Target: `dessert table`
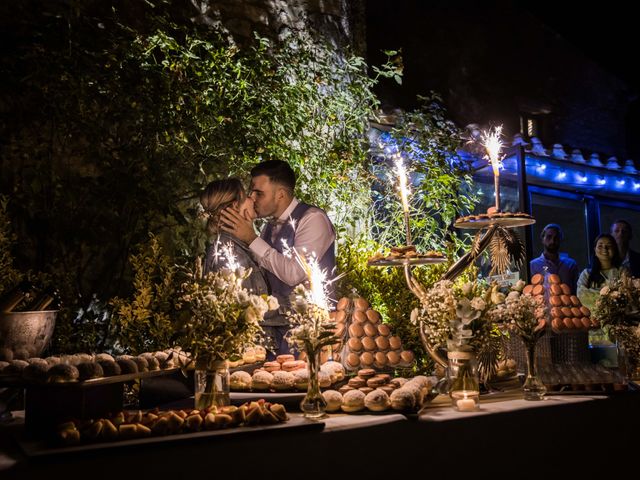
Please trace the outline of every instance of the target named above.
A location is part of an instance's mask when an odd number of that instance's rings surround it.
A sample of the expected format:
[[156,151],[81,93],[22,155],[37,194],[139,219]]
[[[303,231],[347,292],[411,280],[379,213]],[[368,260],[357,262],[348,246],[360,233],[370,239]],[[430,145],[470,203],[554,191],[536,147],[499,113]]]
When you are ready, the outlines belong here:
[[[438,477],[460,478],[468,475],[496,478],[573,478],[579,475],[585,478],[608,477],[626,472],[637,451],[640,428],[640,394],[633,392],[610,395],[551,395],[538,402],[524,401],[520,391],[482,395],[479,412],[456,412],[450,407],[450,398],[440,395],[419,414],[333,414],[311,428],[273,429],[257,427],[252,434],[211,436],[185,435],[181,441],[163,441],[166,437],[121,447],[86,449],[82,452],[28,457],[14,440],[20,437],[22,426],[21,412],[15,412],[11,423],[0,426],[0,478],[86,478],[93,479],[194,477],[213,478],[221,475],[236,478],[379,478]],[[300,414],[290,413],[299,424]]]

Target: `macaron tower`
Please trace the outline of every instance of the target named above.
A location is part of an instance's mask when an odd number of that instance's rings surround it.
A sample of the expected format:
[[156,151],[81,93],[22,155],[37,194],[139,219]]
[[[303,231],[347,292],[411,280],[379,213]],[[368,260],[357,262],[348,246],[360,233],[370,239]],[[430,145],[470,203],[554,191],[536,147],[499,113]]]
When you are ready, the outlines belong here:
[[336,311],[331,313],[336,324],[336,334],[340,340],[340,344],[333,347],[339,354],[340,361],[348,371],[353,371],[363,368],[370,368],[381,371],[402,367],[410,367],[415,360],[413,352],[403,349],[401,339],[393,334],[389,326],[383,323],[379,312],[371,308],[369,303],[364,297],[344,297],[339,300]]

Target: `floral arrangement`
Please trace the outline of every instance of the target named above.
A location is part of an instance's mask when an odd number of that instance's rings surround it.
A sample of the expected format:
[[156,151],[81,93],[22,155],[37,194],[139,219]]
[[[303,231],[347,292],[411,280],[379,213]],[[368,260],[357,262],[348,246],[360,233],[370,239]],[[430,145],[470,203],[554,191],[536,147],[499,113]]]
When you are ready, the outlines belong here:
[[613,340],[624,346],[631,365],[636,370],[640,365],[640,327],[634,325],[633,318],[640,316],[640,278],[633,278],[624,273],[619,278],[608,280],[601,289],[592,314],[609,336]]
[[178,305],[182,310],[184,319],[180,331],[180,340],[182,347],[189,350],[197,363],[218,360],[225,360],[240,353],[245,346],[253,343],[262,330],[259,324],[266,311],[278,309],[278,302],[274,297],[254,295],[242,286],[242,282],[251,273],[250,269],[223,269],[203,275],[201,259],[197,258],[194,272],[188,272],[188,280],[182,284]]
[[303,351],[310,357],[315,353],[319,352],[322,347],[336,343],[337,339],[334,333],[336,325],[330,318],[328,310],[322,306],[314,302],[312,291],[301,284],[297,286],[292,294],[291,302],[292,308],[287,315],[291,328],[288,333],[287,339],[290,345],[294,346]]
[[544,319],[536,315],[537,310],[543,307],[530,295],[521,294],[526,283],[520,280],[516,284],[506,296],[504,303],[496,305],[491,314],[494,323],[501,327],[508,332],[519,336],[526,345],[534,345],[540,337],[544,334],[546,323]]
[[422,306],[413,310],[411,314],[411,322],[415,325],[420,325],[423,335],[432,346],[436,348],[458,349],[479,351],[483,345],[489,342],[493,328],[493,323],[489,311],[495,305],[504,301],[505,295],[497,290],[497,286],[489,285],[483,282],[469,282],[459,285],[447,280],[441,280],[433,285],[430,289],[422,290],[420,297]]

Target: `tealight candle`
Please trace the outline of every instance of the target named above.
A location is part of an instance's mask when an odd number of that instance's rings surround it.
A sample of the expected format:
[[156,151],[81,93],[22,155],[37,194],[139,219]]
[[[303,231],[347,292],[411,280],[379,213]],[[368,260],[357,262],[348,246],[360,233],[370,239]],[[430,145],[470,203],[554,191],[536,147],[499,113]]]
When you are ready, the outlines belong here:
[[472,411],[476,410],[476,404],[473,398],[463,398],[456,401],[456,406],[459,412],[460,411]]

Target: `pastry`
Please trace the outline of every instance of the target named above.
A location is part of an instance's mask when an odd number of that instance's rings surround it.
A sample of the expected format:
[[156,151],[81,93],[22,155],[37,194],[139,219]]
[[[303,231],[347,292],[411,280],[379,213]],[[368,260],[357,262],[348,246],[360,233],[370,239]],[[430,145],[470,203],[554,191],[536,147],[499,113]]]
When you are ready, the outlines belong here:
[[375,338],[375,342],[378,349],[383,352],[387,351],[389,348],[389,340],[384,336],[379,336]]
[[295,359],[295,357],[293,355],[289,354],[281,354],[276,357],[276,361],[277,361],[282,364],[285,362],[290,361],[294,361]]
[[50,367],[47,373],[47,382],[54,383],[60,383],[77,381],[79,376],[79,372],[76,366],[67,364],[58,364]]
[[94,360],[97,361],[108,361],[115,362],[115,361],[114,357],[109,354],[105,353],[98,353],[100,354],[96,354]]
[[[102,368],[105,377],[115,376],[121,374],[121,370],[119,365],[115,361],[103,360],[95,360]],[[55,367],[50,367],[53,368]]]
[[138,372],[138,368],[136,363],[132,359],[128,358],[121,358],[116,362],[120,368],[121,374],[129,374]]
[[349,306],[351,302],[351,300],[347,297],[342,297],[338,302],[336,306],[336,310],[341,311],[346,310]]
[[289,361],[282,363],[281,368],[284,371],[292,372],[292,371],[300,369],[305,369],[306,367],[306,362],[302,361],[298,361],[294,360],[295,361]]
[[372,338],[367,336],[362,339],[362,345],[366,351],[372,351],[376,349],[376,343]]
[[278,391],[284,391],[291,390],[294,385],[295,379],[292,373],[284,371],[277,371],[273,373],[273,378],[271,384],[271,389]]
[[389,338],[390,349],[395,350],[397,350],[401,348],[401,341],[398,336],[393,336]]
[[348,413],[355,412],[359,411],[364,409],[364,401],[366,397],[364,393],[358,390],[352,390],[347,392],[343,396],[343,401],[341,407],[342,410]]
[[341,393],[335,390],[327,390],[322,393],[324,399],[326,403],[326,412],[334,412],[339,411],[342,405],[343,399]]
[[37,358],[32,358],[22,372],[23,378],[30,381],[41,382],[46,380],[47,376],[47,372],[49,368],[49,364],[43,359]]
[[254,347],[255,353],[255,359],[257,362],[261,362],[265,361],[267,353],[265,348],[262,346],[258,345]]
[[353,300],[355,310],[366,311],[369,307],[369,302],[365,299],[362,297],[358,297]]
[[365,380],[373,377],[376,375],[376,371],[374,369],[368,368],[363,368],[358,371],[358,377],[365,379]]
[[357,368],[360,364],[360,356],[357,354],[352,352],[347,355],[346,361],[347,365],[347,366],[351,368],[352,369]]
[[377,335],[378,331],[377,327],[368,322],[364,324],[364,330],[365,334],[369,337],[373,337]]
[[252,383],[252,376],[248,373],[244,371],[237,371],[232,373],[230,377],[230,389],[238,391],[247,391],[251,389]]
[[330,387],[332,383],[331,376],[330,374],[329,374],[325,371],[320,370],[318,373],[318,377],[319,385],[322,388],[326,388]]
[[344,395],[347,392],[352,390],[356,390],[354,388],[348,385],[343,385],[345,386],[340,387],[338,391],[342,394]]
[[137,357],[132,357],[132,360],[136,363],[139,372],[145,372],[149,371],[149,366],[148,362],[144,357],[136,356]]
[[292,372],[294,379],[294,385],[297,390],[303,391],[307,390],[308,386],[309,378],[309,373],[307,369],[299,369]]
[[391,403],[388,395],[382,389],[376,389],[371,392],[367,394],[364,401],[365,403],[365,408],[366,408],[372,411],[384,411],[390,408]]
[[415,358],[413,352],[406,350],[401,352],[400,356],[401,362],[400,360],[400,365],[405,366],[409,366],[414,362]]
[[266,371],[255,371],[252,377],[252,389],[259,391],[264,391],[268,390],[271,386],[271,382],[273,381],[273,375]]
[[242,355],[242,360],[243,360],[245,364],[251,364],[256,362],[255,348],[250,347],[246,348]]
[[364,335],[364,331],[362,327],[358,324],[352,323],[349,327],[348,332],[349,330],[349,335],[352,337],[363,337]]
[[378,331],[379,335],[386,337],[390,335],[390,330],[388,326],[384,324],[379,324],[377,328],[378,328]]
[[265,362],[263,366],[264,370],[268,372],[274,372],[280,370],[281,370],[281,365],[279,362],[275,361],[268,361],[270,362]]
[[[152,354],[158,361],[160,368],[164,369],[169,368],[175,367],[174,366],[173,356],[166,352],[162,351],[157,351]],[[130,360],[134,360],[133,358]],[[148,361],[147,364],[148,366]]]
[[366,385],[369,387],[374,388],[378,388],[382,386],[387,383],[387,381],[384,377],[378,376],[377,375],[368,379],[367,378]]
[[385,353],[380,351],[379,351],[374,354],[374,366],[381,369],[387,366],[387,357]]
[[79,364],[76,368],[78,369],[79,375],[78,380],[81,381],[87,380],[93,378],[99,378],[105,376],[101,365],[95,362],[84,362]]
[[364,311],[359,310],[355,310],[352,315],[353,321],[359,324],[363,324],[363,323],[367,322],[367,316]]
[[371,323],[375,325],[381,322],[381,318],[380,314],[376,311],[372,309],[368,309],[365,313],[367,318]]
[[321,366],[321,370],[324,370],[331,375],[335,376],[335,381],[340,381],[344,379],[345,375],[345,370],[342,364],[338,362],[334,361],[330,361],[325,363]]
[[357,389],[365,394],[365,395],[373,391],[374,390],[372,387],[364,386],[366,387],[361,387]]
[[351,387],[355,389],[363,387],[367,386],[366,385],[366,381],[365,379],[360,377],[361,376],[357,376],[350,379],[349,378],[348,385]]
[[391,367],[394,367],[398,365],[400,361],[400,356],[397,352],[393,351],[391,351],[386,354],[388,363]]
[[397,377],[392,379],[391,379],[389,383],[395,385],[399,388],[406,384],[408,381],[408,379],[401,377]]

